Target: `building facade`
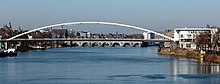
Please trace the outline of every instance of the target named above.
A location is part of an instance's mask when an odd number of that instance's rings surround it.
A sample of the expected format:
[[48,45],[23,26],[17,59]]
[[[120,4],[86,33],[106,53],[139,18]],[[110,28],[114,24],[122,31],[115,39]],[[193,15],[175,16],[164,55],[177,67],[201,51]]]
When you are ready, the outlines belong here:
[[143,35],[145,40],[150,39],[155,39],[155,34],[153,33],[144,32]]
[[88,31],[78,31],[77,33],[77,37],[80,38],[91,38],[92,37],[92,33]]
[[174,41],[179,43],[179,47],[181,48],[192,49],[196,49],[197,47],[195,43],[196,36],[200,34],[202,32],[208,32],[212,34],[214,34],[216,30],[217,29],[207,28],[198,28],[200,27],[196,28],[190,28],[187,27],[183,28],[176,28],[174,31]]

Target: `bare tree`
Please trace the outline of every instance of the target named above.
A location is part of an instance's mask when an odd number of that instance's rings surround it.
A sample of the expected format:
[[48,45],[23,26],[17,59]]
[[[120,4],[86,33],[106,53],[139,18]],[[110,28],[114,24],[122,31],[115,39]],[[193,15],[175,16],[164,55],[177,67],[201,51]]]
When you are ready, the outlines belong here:
[[211,41],[211,36],[210,32],[204,32],[200,33],[200,34],[196,36],[195,42],[196,46],[197,44],[198,50],[204,49],[203,50],[207,51],[207,47],[209,49],[211,49],[211,44],[212,46]]
[[219,30],[213,35],[212,40],[212,48],[213,50],[211,51],[217,52],[218,48],[220,45],[220,31]]

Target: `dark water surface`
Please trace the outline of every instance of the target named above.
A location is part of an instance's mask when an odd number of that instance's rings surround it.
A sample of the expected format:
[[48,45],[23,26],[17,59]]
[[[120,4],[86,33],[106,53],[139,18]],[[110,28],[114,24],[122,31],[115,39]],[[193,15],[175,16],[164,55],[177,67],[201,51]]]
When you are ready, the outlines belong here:
[[19,52],[18,56],[14,58],[0,58],[0,84],[55,84],[53,83],[60,84],[220,84],[220,66],[215,64],[202,64],[192,60],[171,58],[166,58],[162,56],[157,54],[157,47],[149,47],[147,48],[70,48],[50,49],[41,51],[37,51]]

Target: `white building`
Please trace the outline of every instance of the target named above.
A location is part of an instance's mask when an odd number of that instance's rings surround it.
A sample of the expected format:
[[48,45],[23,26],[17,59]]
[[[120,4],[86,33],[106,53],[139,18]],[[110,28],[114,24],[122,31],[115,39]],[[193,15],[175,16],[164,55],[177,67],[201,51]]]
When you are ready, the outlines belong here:
[[196,45],[194,42],[195,42],[196,36],[197,35],[202,32],[210,32],[212,34],[216,31],[217,31],[216,29],[206,28],[189,28],[185,27],[187,28],[176,28],[174,31],[174,40],[175,42],[179,42],[179,47],[181,48],[196,49],[197,46]]
[[92,37],[92,33],[88,31],[78,31],[77,34],[78,32],[77,36],[81,38],[91,38]]
[[155,39],[155,34],[153,33],[144,32],[143,35],[145,40],[150,39]]

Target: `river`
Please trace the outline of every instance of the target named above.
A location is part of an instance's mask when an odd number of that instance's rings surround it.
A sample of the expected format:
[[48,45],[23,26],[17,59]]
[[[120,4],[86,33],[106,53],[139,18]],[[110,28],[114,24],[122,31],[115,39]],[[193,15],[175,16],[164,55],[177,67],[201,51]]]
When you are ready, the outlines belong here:
[[157,55],[157,47],[137,48],[87,48],[74,47],[70,48],[62,48],[43,50],[23,52],[19,52],[17,57],[11,58],[0,58],[0,84],[54,84],[52,83],[61,84],[111,84],[208,84],[220,84],[220,66],[216,64],[200,63],[196,61],[188,59],[169,58],[161,55]]

